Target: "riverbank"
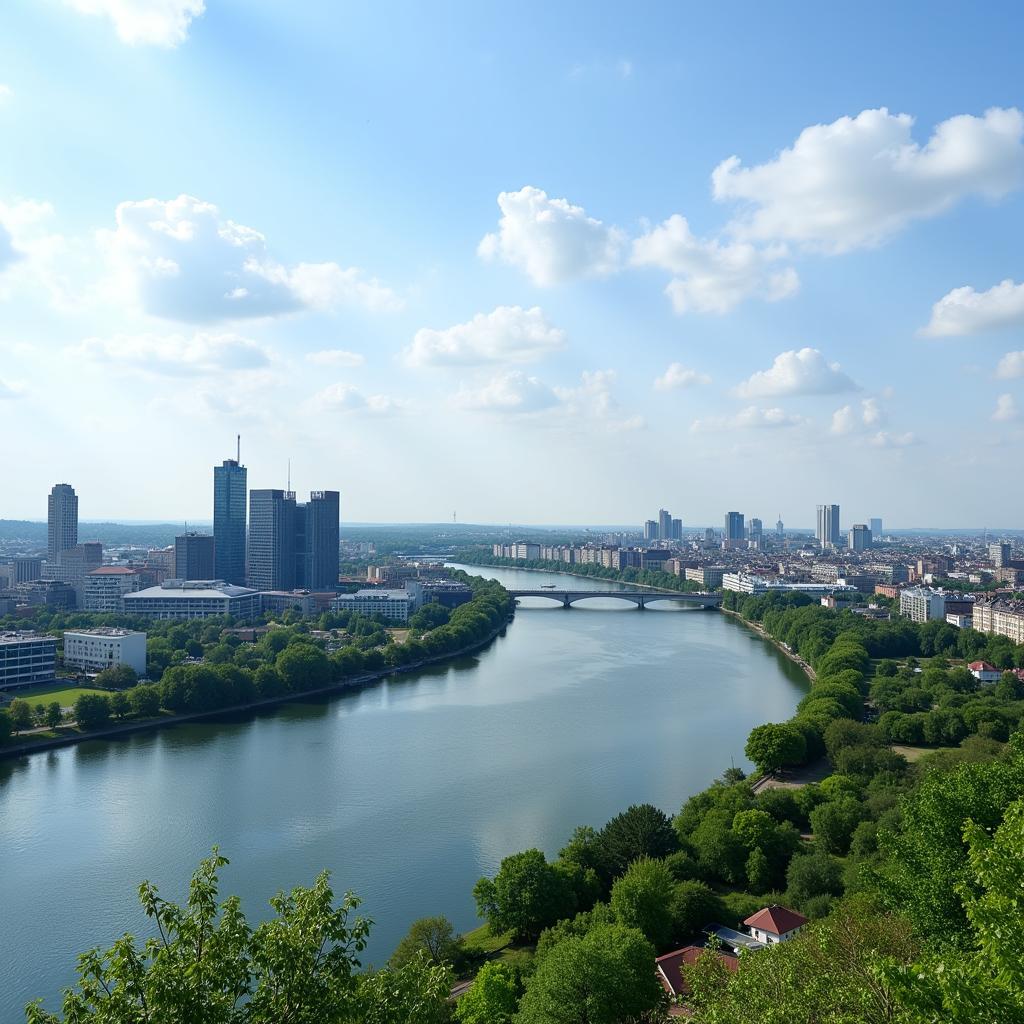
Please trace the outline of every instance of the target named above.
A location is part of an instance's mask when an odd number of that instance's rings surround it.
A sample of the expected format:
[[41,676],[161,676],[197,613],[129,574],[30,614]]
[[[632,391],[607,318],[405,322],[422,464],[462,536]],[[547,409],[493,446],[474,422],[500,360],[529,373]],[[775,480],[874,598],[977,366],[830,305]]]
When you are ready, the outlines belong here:
[[719,610],[737,620],[775,648],[789,660],[798,665],[804,672],[812,683],[817,679],[814,669],[803,659],[783,644],[777,641],[759,624],[749,621],[737,612],[720,606]]
[[0,760],[15,758],[91,740],[111,740],[136,733],[150,731],[180,724],[210,720],[239,713],[254,712],[304,700],[310,697],[326,696],[364,688],[389,677],[406,674],[457,659],[484,649],[499,637],[513,620],[514,612],[480,641],[454,652],[449,652],[402,666],[386,668],[362,674],[319,688],[206,711],[166,715],[148,719],[124,722],[87,732],[76,731],[31,742],[0,745]]
[[533,572],[557,575],[563,575],[581,579],[586,579],[618,584],[622,586],[651,590],[659,593],[674,594],[686,593],[686,591],[680,591],[669,588],[618,579],[613,579],[581,573],[576,573],[565,569],[513,566],[491,563],[468,561],[463,559],[457,562],[453,560],[452,564],[465,564],[482,568],[503,569],[527,572]]

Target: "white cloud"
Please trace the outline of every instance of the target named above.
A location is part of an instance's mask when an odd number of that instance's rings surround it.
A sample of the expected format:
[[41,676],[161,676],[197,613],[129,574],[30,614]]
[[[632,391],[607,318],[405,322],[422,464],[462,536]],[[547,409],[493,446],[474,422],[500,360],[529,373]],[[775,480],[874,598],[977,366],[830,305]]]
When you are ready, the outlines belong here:
[[489,314],[478,314],[470,321],[444,329],[422,328],[416,332],[411,346],[404,351],[405,362],[411,366],[468,366],[492,363],[523,363],[535,361],[565,346],[565,332],[550,325],[540,307],[499,306]]
[[641,430],[647,425],[645,419],[639,415],[626,415],[622,413],[619,403],[613,394],[618,374],[612,369],[582,371],[580,384],[573,388],[555,388],[570,415],[598,421],[603,430],[613,433]]
[[363,395],[356,387],[338,383],[321,390],[311,398],[309,404],[316,411],[321,413],[332,412],[340,412],[348,414],[364,414],[376,416],[387,416],[405,411],[408,407],[408,402],[383,395]]
[[977,292],[973,287],[967,286],[953,289],[933,305],[930,323],[919,333],[932,337],[965,335],[1002,327],[1024,324],[1024,284],[1015,284],[1011,279],[1007,279],[983,292]]
[[112,22],[121,41],[131,45],[147,44],[165,47],[175,47],[186,40],[191,21],[203,14],[205,7],[204,0],[65,0],[66,4],[83,14],[108,17]]
[[896,434],[884,431],[879,431],[867,440],[870,445],[880,448],[901,448],[913,446],[920,443],[916,435],[912,432],[908,432]]
[[702,240],[693,234],[685,217],[675,213],[669,219],[633,242],[632,257],[633,265],[654,265],[677,275],[665,289],[677,312],[726,313],[746,298],[757,297],[773,302],[793,294],[799,289],[799,279],[794,269],[774,266],[787,255],[783,246],[760,248],[745,242],[723,243],[716,239]]
[[669,365],[664,374],[657,378],[653,383],[656,390],[666,391],[686,388],[700,384],[708,384],[712,380],[709,376],[690,368],[686,368],[680,362],[674,362]]
[[788,414],[782,409],[775,407],[765,409],[754,406],[749,406],[732,415],[712,417],[694,420],[690,428],[692,432],[701,433],[713,432],[717,433],[734,430],[753,430],[787,428],[802,425],[805,421],[801,417]]
[[517,192],[501,192],[497,199],[501,214],[497,233],[486,234],[478,246],[478,255],[485,259],[497,258],[522,270],[538,285],[550,286],[578,278],[606,275],[619,268],[625,237],[622,232],[587,215],[584,209],[561,198],[549,198],[546,191],[527,185]]
[[1024,351],[1013,351],[1005,354],[1001,359],[998,365],[996,373],[997,377],[1003,379],[1011,379],[1024,377]]
[[68,352],[92,361],[112,364],[120,368],[161,376],[192,376],[211,375],[264,369],[271,362],[267,351],[252,340],[230,333],[207,333],[199,332],[189,337],[179,334],[162,335],[152,334],[127,335],[121,334],[108,338],[90,337]]
[[4,83],[0,83],[0,107],[12,99],[14,95],[13,89],[8,85]]
[[1005,393],[998,396],[996,404],[996,408],[991,417],[992,420],[998,422],[1011,422],[1019,419],[1019,414],[1014,397],[1010,393]]
[[107,252],[118,276],[111,289],[121,294],[126,288],[136,293],[146,313],[191,323],[276,315],[306,309],[323,310],[346,304],[360,305],[373,310],[395,308],[400,303],[391,291],[356,268],[342,269],[337,263],[301,263],[290,269],[269,259],[263,234],[223,218],[216,206],[183,194],[170,202],[155,199],[121,203],[116,210],[117,229],[98,233],[101,247]]
[[749,398],[776,396],[832,394],[857,390],[858,386],[842,371],[838,363],[828,363],[820,351],[809,347],[798,350],[787,351],[776,356],[771,369],[755,372],[749,379],[738,386],[735,392],[742,397]]
[[66,238],[52,229],[55,212],[51,203],[30,199],[25,199],[7,203],[0,201],[0,273],[4,276],[0,287],[0,298],[8,298],[17,288],[41,284],[58,306],[65,307],[69,305],[72,290],[67,279],[67,258],[70,247]]
[[880,108],[804,129],[792,146],[767,163],[745,168],[735,155],[722,162],[711,174],[715,199],[748,201],[751,207],[731,225],[737,235],[755,239],[789,240],[834,252],[880,243],[914,219],[937,215],[971,194],[997,199],[1020,186],[1024,173],[1024,115],[1015,108],[991,108],[981,117],[958,115],[940,123],[924,146],[912,140],[913,117]]
[[308,353],[305,357],[307,361],[320,366],[329,366],[347,368],[354,368],[364,365],[365,357],[361,354],[341,349],[326,349]]
[[880,426],[885,420],[884,414],[875,397],[862,400],[859,412],[853,405],[845,405],[833,413],[831,424],[831,433],[839,435],[847,435],[863,427],[867,428]]
[[0,401],[17,399],[23,396],[24,392],[24,388],[19,384],[12,384],[0,379]]
[[521,371],[514,370],[496,376],[478,388],[462,389],[455,397],[455,405],[465,409],[510,414],[534,413],[552,408],[560,403],[560,399],[553,389],[535,376],[528,376]]

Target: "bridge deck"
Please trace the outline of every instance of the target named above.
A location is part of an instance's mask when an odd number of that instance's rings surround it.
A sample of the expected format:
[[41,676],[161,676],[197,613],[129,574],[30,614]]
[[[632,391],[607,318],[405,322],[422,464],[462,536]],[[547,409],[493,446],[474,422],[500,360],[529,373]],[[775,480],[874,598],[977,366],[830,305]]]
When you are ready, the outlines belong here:
[[534,589],[510,589],[509,594],[514,598],[533,597],[548,598],[567,607],[576,602],[590,598],[613,598],[627,601],[642,609],[646,604],[661,601],[676,601],[710,607],[721,604],[721,594],[705,592],[691,593],[668,591],[654,591],[645,589],[591,590],[573,590],[558,588],[538,588]]

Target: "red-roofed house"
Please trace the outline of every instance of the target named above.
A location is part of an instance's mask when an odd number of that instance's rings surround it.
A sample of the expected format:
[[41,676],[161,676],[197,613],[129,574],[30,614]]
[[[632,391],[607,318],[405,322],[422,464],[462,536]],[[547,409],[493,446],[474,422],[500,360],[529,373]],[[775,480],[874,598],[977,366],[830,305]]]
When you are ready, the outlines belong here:
[[[658,980],[671,998],[676,999],[687,994],[689,990],[682,973],[683,966],[692,966],[703,951],[703,947],[691,945],[658,957],[655,962]],[[719,956],[728,969],[735,971],[738,966],[738,959],[734,956],[719,952]]]
[[973,661],[968,666],[969,670],[973,676],[981,682],[995,682],[999,680],[1001,676],[1001,671],[986,661]]
[[803,915],[774,903],[749,917],[742,923],[747,927],[754,938],[766,944],[783,942],[797,935],[809,921]]

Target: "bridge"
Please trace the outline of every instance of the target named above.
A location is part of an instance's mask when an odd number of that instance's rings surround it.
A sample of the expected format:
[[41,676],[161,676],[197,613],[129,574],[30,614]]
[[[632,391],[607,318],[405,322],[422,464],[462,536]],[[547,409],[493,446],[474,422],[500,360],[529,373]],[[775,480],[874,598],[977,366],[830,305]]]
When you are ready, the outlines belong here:
[[571,590],[542,588],[526,590],[508,590],[509,594],[514,598],[533,597],[550,599],[567,608],[578,602],[591,598],[618,599],[633,603],[640,609],[651,603],[663,601],[672,601],[710,608],[720,606],[722,598],[720,594],[703,592],[696,593],[666,592],[638,589],[600,590]]

